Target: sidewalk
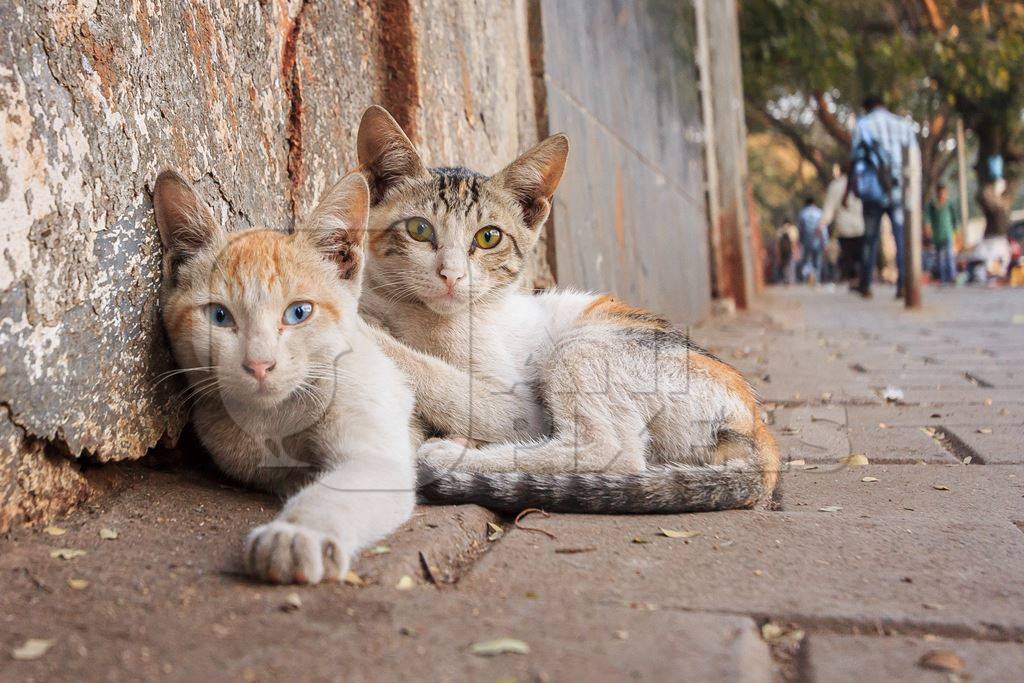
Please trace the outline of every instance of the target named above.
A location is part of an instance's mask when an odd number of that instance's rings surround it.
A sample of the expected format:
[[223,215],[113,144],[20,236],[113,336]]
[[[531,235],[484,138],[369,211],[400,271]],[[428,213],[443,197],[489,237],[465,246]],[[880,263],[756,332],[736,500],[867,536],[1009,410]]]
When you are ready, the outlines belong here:
[[[787,461],[781,511],[641,517],[527,516],[522,530],[478,507],[423,508],[405,528],[354,565],[365,586],[273,587],[251,583],[238,572],[244,532],[275,514],[275,500],[237,489],[209,472],[126,467],[105,473],[120,489],[56,523],[66,534],[19,530],[0,544],[0,680],[59,679],[267,680],[272,679],[542,681],[583,680],[944,680],[960,667],[975,680],[1017,680],[1024,669],[1024,296],[1018,291],[926,290],[926,310],[909,314],[881,293],[872,301],[810,288],[772,289],[756,313],[716,320],[692,332],[695,338],[751,376],[764,401]],[[53,640],[50,650],[33,661],[14,661],[10,653],[30,638]],[[508,637],[530,652],[481,656],[472,645]],[[899,404],[883,400],[887,385],[904,392]],[[61,548],[87,551],[69,560],[50,557]],[[857,453],[868,457],[868,466],[838,466]],[[101,540],[100,529],[116,531],[117,539]],[[660,529],[690,532],[670,539]]]

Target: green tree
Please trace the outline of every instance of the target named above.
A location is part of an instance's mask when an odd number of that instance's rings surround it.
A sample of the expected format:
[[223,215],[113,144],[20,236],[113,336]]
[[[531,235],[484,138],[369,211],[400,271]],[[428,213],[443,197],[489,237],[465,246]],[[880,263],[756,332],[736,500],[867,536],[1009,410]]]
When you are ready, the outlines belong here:
[[[979,149],[977,169],[979,183],[976,198],[986,218],[986,235],[1005,234],[1009,228],[1010,214],[1020,186],[1024,160],[1024,89],[1021,78],[1024,73],[1024,2],[973,0],[921,0],[930,33],[922,34],[920,50],[931,57],[927,62],[928,72],[948,101],[963,118],[965,125],[975,133]],[[997,164],[990,162],[997,158],[1002,160],[1002,179],[998,174]]]

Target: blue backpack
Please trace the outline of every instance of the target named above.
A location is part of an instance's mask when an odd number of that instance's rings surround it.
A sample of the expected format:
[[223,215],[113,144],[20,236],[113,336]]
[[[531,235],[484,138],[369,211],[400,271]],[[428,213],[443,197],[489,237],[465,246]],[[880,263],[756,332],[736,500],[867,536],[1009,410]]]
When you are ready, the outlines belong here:
[[865,127],[856,149],[853,150],[853,194],[863,201],[887,207],[893,204],[895,191],[900,183],[892,174],[892,159],[888,152],[870,134]]

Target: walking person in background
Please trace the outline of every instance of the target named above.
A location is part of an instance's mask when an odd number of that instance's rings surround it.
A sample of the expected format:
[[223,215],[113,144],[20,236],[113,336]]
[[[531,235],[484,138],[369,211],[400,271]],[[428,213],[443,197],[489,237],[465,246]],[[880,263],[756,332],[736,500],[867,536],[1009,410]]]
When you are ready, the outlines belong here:
[[824,243],[823,235],[819,228],[822,211],[816,204],[812,197],[807,197],[802,208],[797,217],[797,223],[803,255],[799,268],[801,281],[821,281],[822,259]]
[[819,227],[824,232],[831,224],[831,236],[837,239],[839,248],[838,267],[840,281],[850,281],[852,287],[856,284],[855,279],[859,269],[863,245],[864,225],[861,201],[849,191],[848,176],[839,171],[837,166],[834,177],[828,188]]
[[897,273],[897,299],[904,295],[905,280],[904,241],[904,171],[919,166],[920,154],[915,134],[910,123],[887,110],[879,96],[868,96],[863,103],[865,114],[857,122],[852,141],[851,152],[853,191],[861,199],[864,225],[864,239],[862,247],[859,290],[862,296],[870,297],[873,277],[881,231],[882,215],[889,215],[896,244]]
[[939,279],[941,283],[951,283],[955,281],[956,272],[954,246],[954,234],[959,227],[959,210],[949,201],[947,186],[941,181],[937,186],[936,197],[927,205],[924,216],[926,230],[930,232],[933,245],[937,252]]
[[791,222],[787,221],[776,232],[776,247],[778,274],[777,272],[777,281],[788,285],[795,283],[795,264],[797,256],[796,249],[797,240],[795,239],[796,229]]

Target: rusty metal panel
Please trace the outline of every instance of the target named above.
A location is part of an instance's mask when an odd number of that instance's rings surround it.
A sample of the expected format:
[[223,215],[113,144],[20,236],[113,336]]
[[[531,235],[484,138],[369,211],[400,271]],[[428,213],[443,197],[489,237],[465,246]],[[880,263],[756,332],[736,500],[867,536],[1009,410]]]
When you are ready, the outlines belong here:
[[694,21],[691,3],[666,0],[595,0],[591,2],[562,2],[553,0],[540,2],[545,74],[544,81],[550,130],[567,132],[571,140],[570,160],[553,208],[558,283],[608,291],[667,315],[679,323],[694,322],[707,314],[710,301],[707,224],[704,191],[701,111],[694,53]]

